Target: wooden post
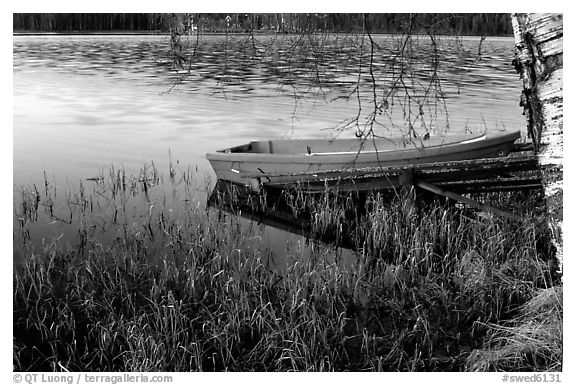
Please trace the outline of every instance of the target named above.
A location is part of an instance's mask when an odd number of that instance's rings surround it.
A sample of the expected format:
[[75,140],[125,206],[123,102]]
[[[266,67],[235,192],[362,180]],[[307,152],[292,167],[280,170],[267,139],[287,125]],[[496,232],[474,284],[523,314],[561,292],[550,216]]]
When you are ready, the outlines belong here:
[[514,62],[517,71],[520,75],[524,86],[521,102],[527,121],[527,129],[534,146],[542,176],[543,185],[545,190],[549,226],[551,230],[560,270],[562,270],[563,254],[563,14],[522,14],[511,14],[515,38],[516,56]]
[[405,206],[408,210],[412,210],[415,206],[416,202],[416,193],[414,185],[414,168],[408,168],[402,170],[399,175],[399,183],[401,187],[402,196],[405,201]]

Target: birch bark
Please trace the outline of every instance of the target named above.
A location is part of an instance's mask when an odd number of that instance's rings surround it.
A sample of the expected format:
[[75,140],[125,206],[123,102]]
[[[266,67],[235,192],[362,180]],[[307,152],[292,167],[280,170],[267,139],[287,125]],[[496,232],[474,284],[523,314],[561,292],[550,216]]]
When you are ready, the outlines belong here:
[[516,52],[514,64],[523,82],[524,87],[520,103],[526,116],[528,133],[534,145],[543,179],[549,223],[560,269],[562,272],[563,252],[563,14],[533,14],[517,13],[512,15]]

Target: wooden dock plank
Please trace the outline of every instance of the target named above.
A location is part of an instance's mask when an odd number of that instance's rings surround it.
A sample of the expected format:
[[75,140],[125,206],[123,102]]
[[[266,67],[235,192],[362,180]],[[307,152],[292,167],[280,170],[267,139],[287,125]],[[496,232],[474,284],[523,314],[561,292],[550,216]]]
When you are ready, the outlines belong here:
[[522,222],[525,220],[519,216],[489,205],[481,203],[469,198],[459,194],[455,193],[434,185],[421,181],[417,181],[416,185],[421,188],[439,195],[447,197],[483,211],[492,213],[496,215],[517,221]]

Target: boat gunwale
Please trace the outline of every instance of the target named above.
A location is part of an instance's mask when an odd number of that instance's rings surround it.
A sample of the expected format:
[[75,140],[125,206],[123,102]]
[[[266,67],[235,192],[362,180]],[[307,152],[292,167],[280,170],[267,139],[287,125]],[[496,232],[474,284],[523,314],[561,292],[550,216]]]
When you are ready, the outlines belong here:
[[[419,148],[410,148],[375,151],[367,151],[357,150],[348,152],[328,153],[315,153],[311,154],[301,153],[294,154],[284,153],[236,152],[223,152],[224,150],[214,153],[209,153],[205,155],[209,161],[233,162],[268,163],[284,163],[288,161],[295,163],[341,163],[346,162],[348,158],[354,156],[354,163],[362,163],[364,158],[373,159],[375,155],[384,157],[383,161],[388,161],[392,155],[395,160],[411,159],[418,156],[414,156],[422,153],[422,157],[435,156],[450,152],[458,153],[495,146],[501,143],[514,142],[521,137],[520,130],[499,135],[488,136],[484,139],[474,140],[486,134],[455,142],[449,142],[445,144]],[[456,148],[460,150],[456,152],[450,151]]]

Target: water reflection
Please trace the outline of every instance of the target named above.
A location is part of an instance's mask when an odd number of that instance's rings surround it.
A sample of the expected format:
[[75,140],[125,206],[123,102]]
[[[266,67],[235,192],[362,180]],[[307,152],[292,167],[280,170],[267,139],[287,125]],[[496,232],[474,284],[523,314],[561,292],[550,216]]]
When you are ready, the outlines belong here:
[[[197,187],[190,192],[195,200],[206,202],[201,195],[216,177],[205,158],[205,153],[255,140],[298,138],[354,137],[354,130],[338,131],[340,124],[368,110],[371,77],[365,66],[370,58],[367,49],[361,49],[362,36],[307,36],[303,38],[289,35],[224,36],[201,36],[193,58],[183,72],[174,71],[167,50],[169,42],[166,36],[16,36],[13,40],[13,164],[15,207],[21,204],[22,186],[43,186],[45,173],[57,193],[54,207],[66,211],[65,193],[110,166],[137,175],[142,165],[153,162],[167,179],[172,165],[192,170]],[[449,113],[449,130],[517,129],[525,125],[518,105],[521,85],[510,63],[513,56],[513,39],[489,39],[483,43],[481,58],[477,56],[479,38],[449,39],[438,40],[438,61],[441,66],[442,90]],[[433,68],[427,64],[434,51],[426,41],[414,39],[412,60],[394,57],[393,53],[402,41],[390,36],[374,36],[380,48],[374,55],[375,73],[382,85],[378,92],[383,92],[391,85],[385,81],[387,74],[401,67],[407,69],[404,87],[416,90],[429,83]],[[38,237],[55,238],[76,230],[55,229],[61,224],[32,224]],[[134,212],[144,213],[150,208],[146,200],[134,204]],[[359,83],[362,87],[360,108],[354,91]],[[389,122],[383,120],[383,132],[394,134]],[[445,120],[440,111],[431,109],[443,126]],[[172,188],[169,184],[163,188],[162,194],[170,197]],[[359,77],[358,68],[364,68]]]
[[286,251],[299,251],[293,255],[306,258],[313,254],[313,250],[320,242],[324,247],[333,250],[325,256],[336,259],[345,266],[351,266],[359,261],[358,247],[359,243],[353,231],[358,224],[358,218],[363,207],[357,200],[354,206],[355,214],[347,221],[340,217],[335,217],[333,223],[329,220],[322,220],[318,217],[323,209],[330,210],[327,206],[318,207],[318,211],[314,211],[314,206],[324,204],[318,199],[320,195],[312,196],[297,196],[293,191],[276,189],[271,189],[258,193],[253,193],[246,188],[224,180],[219,179],[208,199],[207,206],[219,211],[230,214],[235,217],[244,218],[244,228],[249,228],[255,226],[261,228],[261,237],[266,245],[270,256],[267,268],[280,274],[295,261],[288,260]]
[[[59,178],[82,179],[102,167],[120,164],[135,171],[145,161],[152,160],[166,167],[168,150],[181,162],[197,166],[207,174],[213,175],[203,155],[207,152],[256,139],[311,137],[354,136],[354,129],[342,132],[333,129],[358,115],[359,107],[354,90],[358,83],[369,88],[362,88],[363,112],[369,111],[370,75],[366,69],[367,51],[361,49],[358,36],[308,37],[299,40],[291,36],[264,35],[260,36],[202,36],[184,75],[173,71],[167,52],[168,42],[166,36],[16,36],[13,41],[14,107],[14,172],[16,185],[37,182],[42,171],[57,172]],[[518,106],[521,85],[510,63],[513,51],[512,39],[486,39],[482,60],[476,60],[477,39],[464,39],[457,43],[453,39],[441,42],[439,62],[443,84],[442,93],[448,106],[450,130],[516,129],[525,123]],[[429,45],[415,39],[413,59],[401,59],[391,54],[399,43],[394,37],[376,36],[375,41],[383,49],[376,51],[374,73],[381,85],[377,92],[386,92],[390,73],[402,66],[407,70],[403,87],[417,91],[430,82]],[[403,120],[403,111],[396,106],[391,119],[383,119],[383,132],[393,134],[393,125]],[[441,131],[446,129],[442,109],[431,107],[426,113],[435,115]]]
[[[262,96],[262,90],[282,90],[293,94],[292,86],[297,87],[300,94],[335,92],[331,97],[346,96],[355,88],[358,82],[371,82],[371,77],[375,76],[383,89],[394,85],[398,87],[397,73],[406,72],[402,86],[411,87],[427,83],[436,72],[443,77],[443,93],[448,99],[458,94],[458,90],[466,92],[466,84],[480,83],[503,90],[517,90],[520,84],[513,85],[510,81],[515,75],[511,63],[513,55],[513,43],[511,39],[488,39],[478,54],[479,38],[443,38],[434,47],[426,37],[414,37],[410,42],[410,56],[398,56],[405,43],[400,37],[377,35],[374,40],[378,50],[369,52],[365,38],[358,36],[308,36],[302,37],[287,35],[235,36],[202,35],[198,41],[192,39],[187,53],[191,59],[183,68],[182,92],[224,93],[229,97],[243,97]],[[168,43],[165,36],[141,36],[137,37],[117,36],[37,36],[14,38],[14,73],[43,69],[52,69],[69,75],[84,76],[104,75],[119,80],[149,81],[153,84],[159,81],[166,85],[181,77],[173,70],[173,63],[167,51]],[[373,62],[372,74],[366,69],[369,61]]]
[[285,196],[288,192],[284,190],[274,189],[267,190],[265,194],[253,194],[245,188],[219,178],[208,200],[208,207],[213,207],[235,215],[241,216],[257,223],[277,228],[304,237],[308,240],[317,240],[327,244],[350,249],[354,249],[357,245],[349,231],[343,231],[339,233],[325,229],[321,229],[313,224],[313,213],[304,209],[299,209]]

